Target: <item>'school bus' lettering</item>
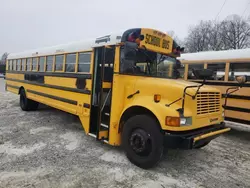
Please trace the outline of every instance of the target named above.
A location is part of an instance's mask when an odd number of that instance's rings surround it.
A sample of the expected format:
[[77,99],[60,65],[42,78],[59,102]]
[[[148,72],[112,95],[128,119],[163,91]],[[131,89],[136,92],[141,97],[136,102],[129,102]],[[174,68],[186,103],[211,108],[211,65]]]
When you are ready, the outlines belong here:
[[169,45],[170,41],[168,41],[164,39],[163,38],[162,47],[162,48],[167,49],[169,49]]
[[145,43],[147,44],[151,44],[151,45],[160,47],[160,43],[161,39],[155,36],[154,36],[147,34],[146,35],[146,39]]
[[148,44],[159,47],[165,49],[169,49],[169,44],[171,42],[164,39],[161,40],[161,38],[148,34],[146,34],[145,43]]

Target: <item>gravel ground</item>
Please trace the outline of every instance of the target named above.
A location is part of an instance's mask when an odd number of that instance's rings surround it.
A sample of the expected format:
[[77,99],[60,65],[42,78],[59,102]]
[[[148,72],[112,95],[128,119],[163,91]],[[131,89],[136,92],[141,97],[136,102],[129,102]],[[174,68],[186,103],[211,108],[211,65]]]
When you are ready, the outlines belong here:
[[207,146],[199,150],[170,150],[164,155],[160,164],[155,168],[148,170],[141,169],[131,164],[126,158],[120,148],[109,146],[96,141],[95,139],[84,134],[80,122],[77,117],[71,115],[45,106],[40,107],[38,111],[32,112],[24,112],[20,110],[18,96],[4,91],[4,80],[0,78],[0,187],[23,187],[27,188],[36,187],[71,187],[75,188],[82,187],[152,187],[156,188],[181,187],[185,188],[202,187],[217,188],[221,187],[225,188],[250,187],[250,133],[245,131],[235,130],[214,140]]

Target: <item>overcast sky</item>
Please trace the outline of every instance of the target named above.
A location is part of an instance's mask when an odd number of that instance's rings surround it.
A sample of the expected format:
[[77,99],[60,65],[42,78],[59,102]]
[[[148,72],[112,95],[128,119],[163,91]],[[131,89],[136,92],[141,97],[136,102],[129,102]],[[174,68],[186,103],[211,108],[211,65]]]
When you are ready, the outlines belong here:
[[184,38],[187,34],[188,27],[199,22],[199,20],[205,20],[214,19],[219,12],[218,19],[222,19],[231,14],[237,14],[242,15],[245,9],[244,18],[250,14],[250,0],[227,0],[221,12],[220,10],[225,0],[131,0],[1,0],[0,8],[0,55],[5,52],[18,52],[34,48],[54,45],[106,35],[117,30],[138,27],[148,27],[157,29],[166,32],[172,29],[179,38]]

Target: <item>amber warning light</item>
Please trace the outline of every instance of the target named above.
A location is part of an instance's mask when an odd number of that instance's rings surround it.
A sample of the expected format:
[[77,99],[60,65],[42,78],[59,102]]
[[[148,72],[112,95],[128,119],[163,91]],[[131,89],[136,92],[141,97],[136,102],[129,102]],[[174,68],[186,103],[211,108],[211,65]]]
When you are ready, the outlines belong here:
[[157,104],[158,101],[159,103],[161,99],[161,95],[157,94],[154,95],[154,100]]
[[128,35],[128,39],[126,39],[130,42],[136,42],[134,43],[140,44],[141,41],[144,40],[144,35],[141,35],[135,32],[133,32]]
[[173,48],[173,53],[176,55],[180,55],[183,51],[184,53],[184,47],[183,47],[177,46],[179,47]]
[[180,125],[180,118],[179,117],[175,117],[167,116],[165,119],[165,125],[175,127],[179,127]]

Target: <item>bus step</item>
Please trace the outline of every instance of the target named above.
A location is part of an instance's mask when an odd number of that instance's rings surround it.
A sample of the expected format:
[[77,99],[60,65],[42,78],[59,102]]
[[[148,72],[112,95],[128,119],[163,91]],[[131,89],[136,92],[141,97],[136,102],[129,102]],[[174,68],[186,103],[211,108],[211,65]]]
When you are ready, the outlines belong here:
[[108,138],[108,130],[101,130],[99,133],[99,139],[104,140]]
[[88,135],[90,135],[92,137],[96,138],[96,135],[92,133],[88,133]]
[[[99,136],[98,140],[107,140],[108,138],[108,130],[100,130],[99,132]],[[88,133],[88,135],[92,137],[97,138],[96,134],[94,133]]]
[[103,142],[108,144],[110,142],[106,139],[104,139]]
[[110,114],[109,113],[105,113],[106,116],[110,116]]
[[107,128],[109,128],[109,126],[105,124],[101,123],[101,126]]

